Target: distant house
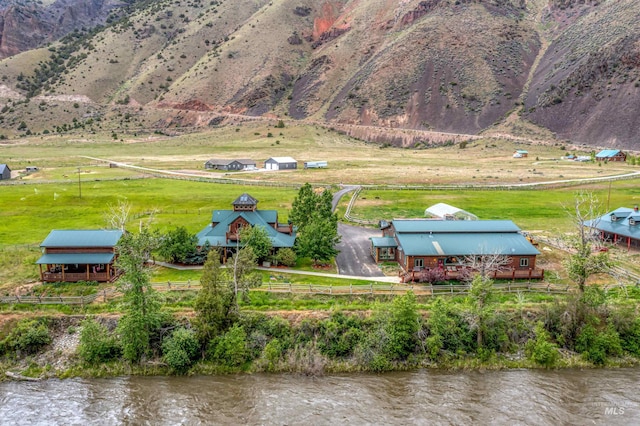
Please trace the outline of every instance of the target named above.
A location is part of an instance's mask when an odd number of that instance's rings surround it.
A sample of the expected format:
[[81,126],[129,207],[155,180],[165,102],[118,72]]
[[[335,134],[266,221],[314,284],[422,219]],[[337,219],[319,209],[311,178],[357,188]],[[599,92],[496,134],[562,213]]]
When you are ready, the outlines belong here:
[[27,173],[34,173],[40,170],[39,169],[39,168],[35,166],[27,166],[25,170],[26,170]]
[[198,244],[202,247],[208,243],[211,247],[222,247],[224,260],[239,246],[239,232],[243,227],[252,226],[259,226],[266,229],[274,249],[286,248],[293,248],[296,236],[292,223],[279,224],[277,210],[261,210],[257,209],[258,200],[245,192],[232,203],[234,210],[214,210],[211,223],[197,234]]
[[11,179],[11,170],[7,164],[0,164],[0,180],[7,180]]
[[305,169],[316,168],[324,168],[328,167],[328,165],[327,161],[307,161],[309,162],[304,162],[304,167]]
[[115,248],[123,233],[119,230],[52,230],[41,244],[43,254],[36,262],[40,267],[40,277],[43,282],[66,282],[89,281],[107,282],[117,278],[117,273],[113,266],[116,254]]
[[622,162],[626,161],[626,154],[619,150],[611,149],[603,150],[596,154],[596,161],[611,161]]
[[382,236],[371,238],[371,253],[376,262],[395,261],[401,266],[404,281],[414,280],[422,270],[440,269],[447,279],[456,279],[466,272],[465,259],[496,255],[505,255],[509,263],[503,271],[496,273],[494,277],[499,279],[534,278],[542,278],[545,272],[536,268],[536,258],[540,253],[525,237],[512,221],[506,220],[449,221],[445,220],[411,219],[396,220],[381,223]]
[[251,170],[256,168],[256,162],[252,160],[248,159],[237,159],[233,160],[225,159],[210,159],[205,164],[205,169],[213,169],[229,171],[247,170]]
[[528,151],[524,150],[516,150],[513,155],[513,158],[523,158],[528,157]]
[[624,245],[629,249],[632,247],[636,248],[640,248],[640,210],[636,204],[633,209],[622,207],[606,214],[597,219],[586,221],[585,225],[595,230],[599,233],[601,240]]
[[297,161],[290,157],[272,157],[266,160],[264,164],[264,168],[268,170],[282,170],[297,169]]

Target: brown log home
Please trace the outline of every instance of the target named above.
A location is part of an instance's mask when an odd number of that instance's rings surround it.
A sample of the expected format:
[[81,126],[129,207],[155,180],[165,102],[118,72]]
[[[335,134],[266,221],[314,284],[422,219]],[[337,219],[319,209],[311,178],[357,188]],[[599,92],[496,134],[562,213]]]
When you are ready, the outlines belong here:
[[41,244],[43,254],[36,263],[40,266],[40,277],[42,282],[69,282],[86,281],[109,282],[117,277],[117,272],[114,267],[115,254],[115,248],[123,233],[119,230],[52,230]]
[[294,246],[296,235],[293,225],[289,223],[284,224],[278,223],[278,215],[276,210],[261,210],[257,208],[258,201],[249,194],[244,193],[233,202],[233,210],[214,210],[211,223],[197,234],[199,247],[208,243],[211,247],[222,247],[224,261],[239,246],[239,235],[241,228],[249,226],[260,226],[267,231],[274,250],[278,250],[285,247],[290,248]]
[[520,279],[543,278],[544,271],[536,268],[536,258],[540,253],[510,220],[483,220],[471,221],[415,219],[395,220],[381,223],[382,236],[371,238],[371,253],[376,262],[398,262],[404,281],[414,280],[421,271],[439,268],[447,279],[456,279],[463,273],[469,259],[485,256],[500,255],[506,256],[508,264],[491,276],[497,279]]

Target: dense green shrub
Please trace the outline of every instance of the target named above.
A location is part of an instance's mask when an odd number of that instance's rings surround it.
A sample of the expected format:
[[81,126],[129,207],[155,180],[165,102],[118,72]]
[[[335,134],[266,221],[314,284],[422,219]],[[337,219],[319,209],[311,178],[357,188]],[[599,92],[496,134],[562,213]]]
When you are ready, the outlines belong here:
[[601,331],[597,331],[593,325],[587,324],[581,331],[576,341],[576,350],[582,354],[584,358],[592,362],[597,365],[605,365],[608,355],[616,356],[622,354],[622,344],[619,335],[611,325],[607,326],[605,330]]
[[35,354],[45,346],[51,343],[52,339],[46,325],[40,321],[28,319],[25,319],[18,322],[8,335],[2,342],[0,346],[0,351],[27,354]]
[[219,364],[229,367],[238,367],[242,365],[248,360],[249,352],[247,348],[247,336],[243,327],[235,325],[224,334],[216,338],[211,344],[210,357]]
[[275,264],[283,265],[288,267],[292,267],[296,265],[296,253],[290,248],[280,248],[274,257]]
[[162,347],[164,361],[168,364],[171,369],[176,372],[182,373],[190,367],[196,359],[198,355],[200,347],[199,342],[194,331],[182,327],[175,330],[170,337],[163,342]]
[[546,367],[552,367],[557,362],[559,355],[557,345],[550,341],[549,333],[545,330],[542,322],[538,322],[535,329],[535,339],[531,339],[526,343],[525,352],[529,359],[537,363]]
[[420,317],[417,309],[415,296],[412,292],[408,292],[407,294],[394,299],[391,306],[390,315],[387,322],[387,330],[389,337],[387,345],[387,352],[391,359],[403,360],[416,350],[417,342],[417,334],[421,327]]
[[117,358],[121,355],[122,349],[117,338],[109,333],[106,327],[103,326],[93,319],[89,318],[82,321],[82,328],[80,336],[80,343],[78,349],[78,354],[85,363],[93,365],[109,361]]
[[331,358],[341,358],[351,356],[358,342],[362,339],[364,333],[361,329],[361,321],[356,317],[349,317],[340,312],[333,315],[331,319],[321,322],[319,331],[318,342],[318,348],[322,354]]

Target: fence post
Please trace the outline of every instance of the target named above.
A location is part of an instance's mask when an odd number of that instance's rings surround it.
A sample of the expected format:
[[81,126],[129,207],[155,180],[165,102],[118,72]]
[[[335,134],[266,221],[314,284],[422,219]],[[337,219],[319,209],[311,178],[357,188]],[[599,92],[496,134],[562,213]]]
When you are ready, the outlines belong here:
[[312,284],[309,284],[309,294],[312,294]]
[[106,289],[104,289],[103,291],[103,295],[104,301],[102,302],[106,303],[107,301]]
[[373,283],[370,283],[370,294],[373,295]]
[[292,285],[293,284],[289,283],[289,292],[292,293],[293,293],[292,290]]
[[189,278],[187,284],[188,289],[190,289],[191,283],[190,284],[190,280]]
[[330,295],[332,295],[332,282],[330,285]]
[[349,287],[350,291],[349,294],[350,292],[350,295],[354,294],[352,292],[352,284],[351,282]]

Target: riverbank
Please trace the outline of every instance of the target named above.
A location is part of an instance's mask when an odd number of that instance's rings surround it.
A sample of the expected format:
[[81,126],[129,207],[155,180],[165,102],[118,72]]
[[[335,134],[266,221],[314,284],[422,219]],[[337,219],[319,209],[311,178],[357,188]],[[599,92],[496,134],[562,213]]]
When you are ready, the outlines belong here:
[[380,301],[369,311],[324,310],[301,313],[243,311],[211,338],[204,337],[202,321],[198,311],[164,312],[150,337],[150,345],[138,360],[126,359],[121,336],[122,316],[113,313],[96,315],[29,315],[23,318],[6,313],[0,323],[0,380],[10,380],[6,372],[30,378],[109,377],[125,375],[202,375],[236,373],[292,373],[314,376],[325,374],[400,371],[421,369],[486,370],[529,368],[578,368],[639,366],[640,362],[640,319],[636,302],[613,304],[603,292],[594,287],[581,295],[570,296],[534,307],[501,307],[486,299],[482,307],[471,297],[460,300],[438,298],[425,308],[411,292],[387,302]]

